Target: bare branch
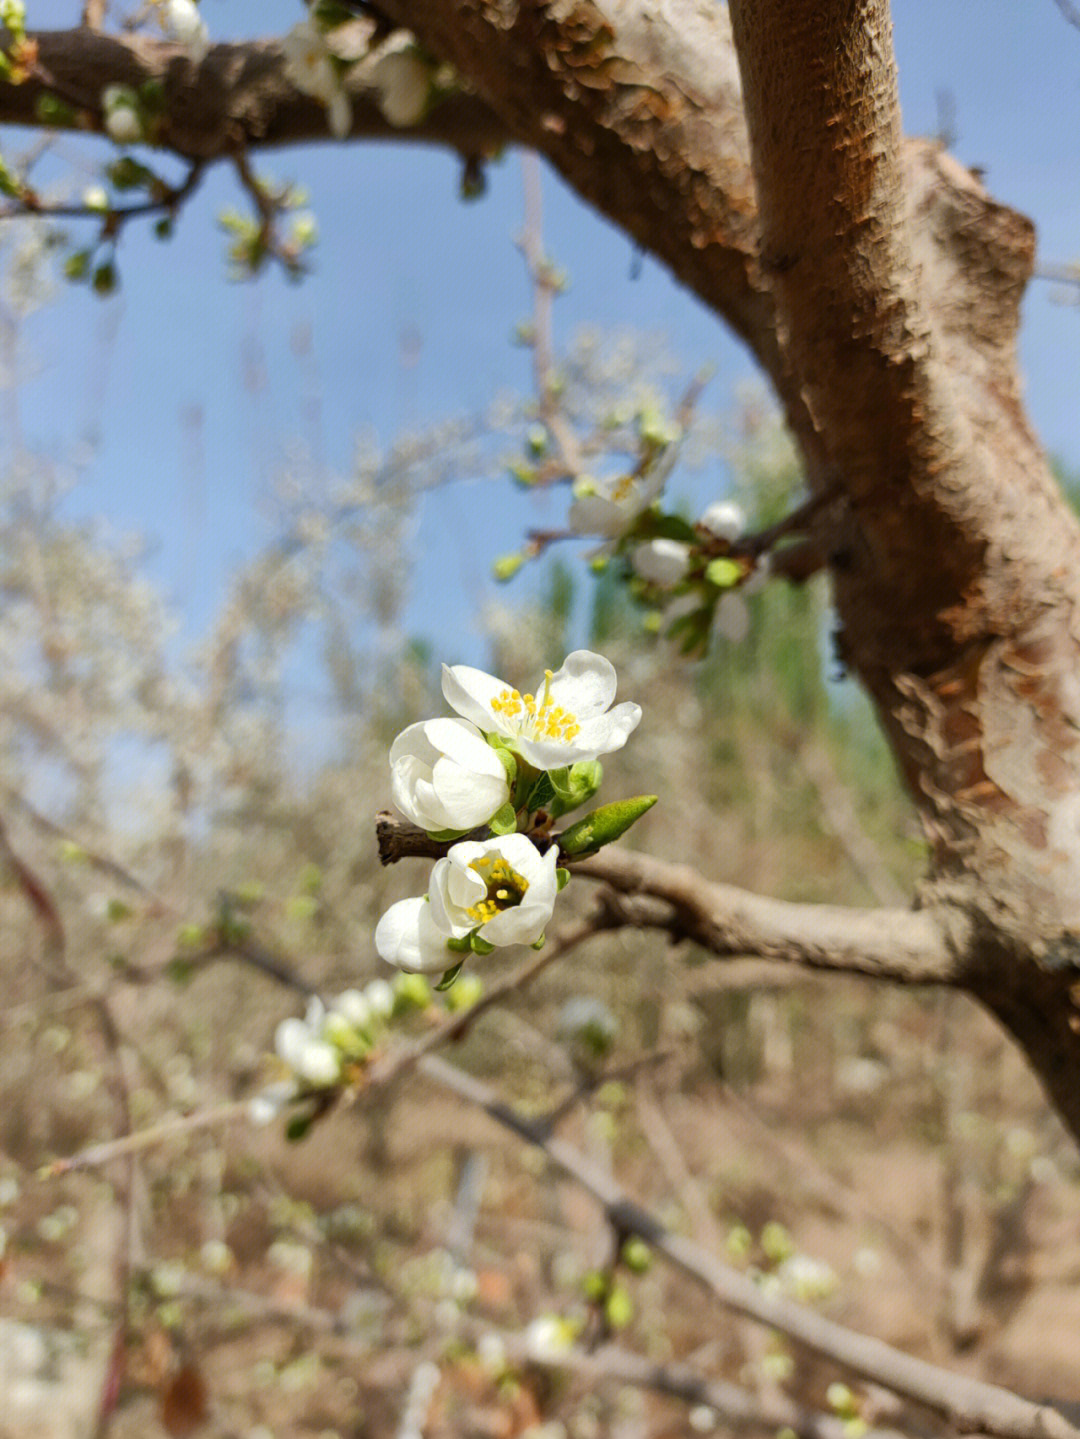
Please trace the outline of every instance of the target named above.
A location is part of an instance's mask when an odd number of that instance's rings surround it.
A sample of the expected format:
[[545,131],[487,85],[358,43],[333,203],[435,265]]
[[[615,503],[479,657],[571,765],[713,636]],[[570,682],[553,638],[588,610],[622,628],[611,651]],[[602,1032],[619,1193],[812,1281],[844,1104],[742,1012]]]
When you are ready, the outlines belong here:
[[816,1353],[909,1400],[929,1407],[963,1432],[982,1433],[1008,1439],[1080,1439],[1080,1432],[1058,1409],[1021,1398],[1002,1389],[948,1371],[908,1355],[876,1339],[849,1330],[794,1302],[766,1294],[750,1277],[717,1260],[693,1242],[668,1231],[653,1214],[637,1203],[607,1172],[563,1140],[548,1135],[543,1127],[502,1102],[489,1086],[431,1055],[420,1062],[423,1075],[484,1111],[518,1136],[543,1150],[555,1166],[594,1197],[620,1232],[635,1234],[710,1292],[724,1307],[777,1330]]

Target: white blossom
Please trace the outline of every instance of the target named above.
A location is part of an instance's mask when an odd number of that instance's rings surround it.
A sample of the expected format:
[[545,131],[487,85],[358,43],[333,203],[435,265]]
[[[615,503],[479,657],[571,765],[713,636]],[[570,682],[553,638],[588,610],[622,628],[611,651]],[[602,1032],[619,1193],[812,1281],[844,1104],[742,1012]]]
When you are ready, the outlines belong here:
[[497,678],[467,666],[443,666],[442,690],[450,706],[485,732],[501,735],[531,766],[543,770],[569,766],[621,748],[640,721],[641,711],[637,703],[623,702],[611,709],[616,689],[615,669],[605,657],[580,649],[570,654],[557,672],[547,671],[535,694],[522,694]]
[[746,529],[746,514],[737,502],[729,500],[719,500],[710,503],[700,517],[698,523],[716,537],[733,543],[741,537]]
[[393,988],[389,982],[381,978],[377,978],[368,983],[364,991],[364,996],[373,1013],[382,1018],[388,1017],[394,1009],[395,997]]
[[316,997],[310,1001],[305,1019],[287,1018],[278,1025],[275,1036],[275,1047],[279,1056],[297,1077],[310,1084],[321,1087],[335,1083],[340,1075],[342,1057],[338,1048],[322,1036],[327,1016],[325,1007]]
[[408,31],[400,31],[392,35],[383,46],[369,72],[370,81],[378,93],[379,110],[392,126],[404,128],[415,125],[424,118],[431,90],[431,71]]
[[194,0],[164,0],[161,9],[161,20],[168,35],[183,45],[190,59],[197,64],[206,57],[209,47],[209,36],[206,24]]
[[574,485],[574,499],[568,514],[568,526],[575,534],[590,535],[616,540],[629,530],[638,516],[657,499],[663,488],[665,475],[654,470],[652,474],[641,476],[630,474],[602,477],[585,477]]
[[428,832],[451,830],[464,832],[487,822],[509,800],[510,788],[503,764],[475,725],[460,718],[441,718],[413,724],[396,737],[390,751],[391,786],[394,803],[407,818]]
[[257,1125],[262,1126],[272,1123],[297,1096],[296,1084],[290,1080],[268,1085],[251,1099],[248,1106],[248,1111],[251,1122]]
[[658,537],[635,547],[630,555],[631,565],[637,575],[648,582],[666,588],[676,585],[686,576],[690,567],[690,548],[687,544],[670,538]]
[[515,833],[482,841],[462,841],[434,866],[429,887],[430,910],[434,926],[444,934],[458,939],[475,932],[484,942],[500,947],[515,944],[532,944],[540,939],[551,916],[558,889],[556,872],[557,848],[553,845],[543,856],[527,836]]
[[331,131],[337,138],[344,138],[351,125],[351,106],[338,68],[323,32],[311,18],[296,24],[282,39],[285,75],[301,92],[318,100],[326,107]]
[[400,900],[393,905],[380,917],[375,932],[375,949],[385,961],[400,969],[414,973],[440,972],[452,967],[453,958],[446,945],[448,935],[437,929],[432,919],[431,908],[427,895]]
[[557,1315],[543,1315],[536,1318],[528,1325],[525,1335],[525,1345],[527,1353],[539,1362],[550,1361],[558,1358],[573,1347],[574,1327],[571,1322]]
[[347,1024],[356,1029],[362,1029],[370,1022],[374,1011],[366,995],[361,990],[349,989],[338,995],[331,1004],[331,1013],[338,1015]]

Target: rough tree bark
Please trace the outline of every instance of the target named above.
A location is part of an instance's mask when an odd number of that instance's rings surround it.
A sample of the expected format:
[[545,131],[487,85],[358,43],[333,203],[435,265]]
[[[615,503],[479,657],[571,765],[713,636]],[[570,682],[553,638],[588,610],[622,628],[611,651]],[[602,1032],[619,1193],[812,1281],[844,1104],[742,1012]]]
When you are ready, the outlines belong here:
[[[843,657],[870,692],[932,843],[932,864],[917,901],[950,957],[939,977],[979,997],[1017,1038],[1064,1121],[1080,1141],[1080,588],[1080,532],[1023,412],[1016,358],[1019,303],[1033,266],[1034,231],[937,145],[902,138],[887,0],[732,0],[731,12],[702,0],[383,0],[378,10],[454,65],[471,87],[408,134],[482,156],[504,140],[535,146],[588,199],[667,266],[745,340],[772,381],[802,452],[811,488],[843,497],[820,512],[821,539],[833,575]],[[39,35],[41,67],[82,110],[79,124],[98,129],[101,86],[156,75],[167,84],[165,141],[182,154],[208,159],[325,133],[319,109],[289,90],[274,43],[216,47],[194,67],[171,45],[78,31]],[[0,121],[31,122],[37,82],[0,89]],[[389,132],[374,106],[357,96],[353,135],[374,138]]]

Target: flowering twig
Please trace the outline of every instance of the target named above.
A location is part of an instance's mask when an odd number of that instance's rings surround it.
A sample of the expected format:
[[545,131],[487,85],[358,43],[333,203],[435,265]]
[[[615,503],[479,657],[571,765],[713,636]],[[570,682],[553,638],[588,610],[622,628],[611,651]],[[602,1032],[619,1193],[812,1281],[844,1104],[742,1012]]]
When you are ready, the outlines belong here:
[[957,1430],[999,1436],[1003,1439],[1080,1439],[1080,1431],[1054,1406],[1031,1402],[998,1387],[946,1371],[873,1338],[852,1331],[795,1302],[764,1292],[750,1277],[714,1258],[695,1243],[668,1230],[655,1216],[631,1197],[604,1168],[500,1099],[490,1087],[435,1056],[425,1056],[419,1067],[424,1076],[480,1109],[521,1138],[541,1149],[556,1167],[595,1198],[619,1232],[637,1236],[712,1294],[724,1307],[778,1331],[816,1353],[946,1418]]
[[[614,892],[607,924],[666,929],[674,939],[689,939],[719,957],[747,956],[910,983],[959,983],[961,969],[947,932],[932,911],[897,908],[860,908],[784,901],[707,880],[692,868],[610,845],[599,854],[586,859],[561,861],[574,873],[609,884]],[[388,812],[377,815],[376,827],[381,863],[389,864],[411,855],[439,858],[448,846]],[[558,832],[535,839],[538,846],[559,842]]]

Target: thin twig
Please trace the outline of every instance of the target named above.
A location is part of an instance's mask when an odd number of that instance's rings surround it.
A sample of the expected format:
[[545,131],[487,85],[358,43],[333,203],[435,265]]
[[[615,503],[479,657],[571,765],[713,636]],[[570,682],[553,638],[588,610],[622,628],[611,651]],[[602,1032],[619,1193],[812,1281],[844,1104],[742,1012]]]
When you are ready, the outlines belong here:
[[183,1116],[171,1118],[144,1129],[93,1145],[69,1157],[59,1159],[43,1168],[41,1178],[51,1180],[75,1171],[100,1167],[116,1159],[130,1156],[182,1135],[250,1116],[250,1100],[227,1102]]

